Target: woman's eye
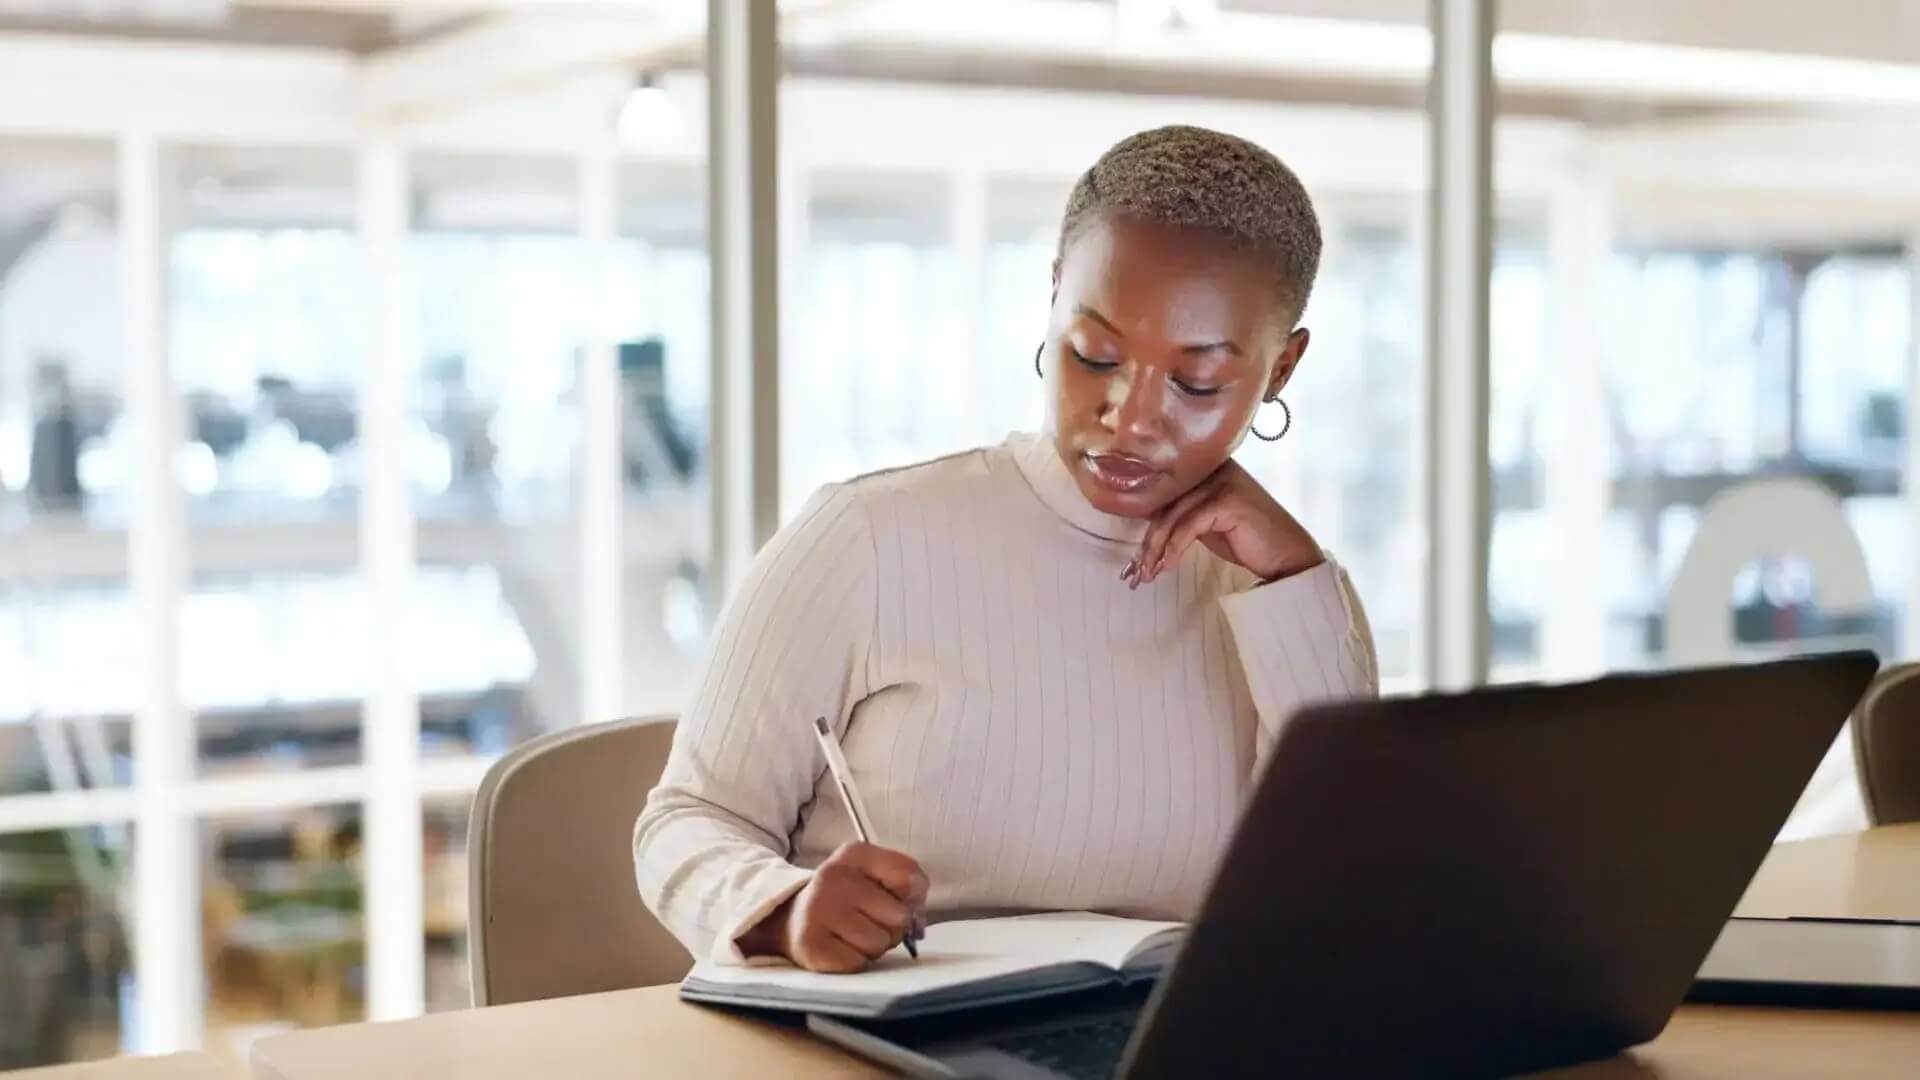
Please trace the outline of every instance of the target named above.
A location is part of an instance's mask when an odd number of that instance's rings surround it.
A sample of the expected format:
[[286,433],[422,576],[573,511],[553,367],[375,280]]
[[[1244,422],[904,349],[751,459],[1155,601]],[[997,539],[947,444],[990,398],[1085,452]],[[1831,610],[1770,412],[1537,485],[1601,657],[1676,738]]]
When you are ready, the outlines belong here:
[[1112,370],[1118,366],[1117,362],[1092,359],[1082,354],[1076,349],[1071,349],[1074,358],[1082,365],[1091,370],[1104,372]]
[[1224,387],[1218,386],[1205,387],[1193,385],[1178,379],[1173,379],[1174,383],[1182,392],[1195,397],[1209,397],[1219,394]]

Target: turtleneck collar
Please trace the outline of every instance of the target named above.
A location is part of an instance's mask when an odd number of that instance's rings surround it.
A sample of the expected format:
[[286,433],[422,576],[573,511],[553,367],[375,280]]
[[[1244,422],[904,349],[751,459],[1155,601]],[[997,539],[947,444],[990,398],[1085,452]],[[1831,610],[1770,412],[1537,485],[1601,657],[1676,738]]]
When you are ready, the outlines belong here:
[[1057,451],[1052,437],[1044,434],[1016,433],[1006,441],[1016,464],[1040,500],[1055,514],[1076,529],[1105,540],[1138,544],[1150,525],[1146,520],[1116,516],[1099,510],[1089,503]]

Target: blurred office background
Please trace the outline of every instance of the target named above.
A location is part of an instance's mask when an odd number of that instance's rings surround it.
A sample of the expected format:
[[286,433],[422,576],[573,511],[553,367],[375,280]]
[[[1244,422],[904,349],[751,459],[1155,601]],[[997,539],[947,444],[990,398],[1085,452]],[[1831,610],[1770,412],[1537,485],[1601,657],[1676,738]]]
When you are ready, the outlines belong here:
[[[199,1043],[227,1054],[278,1028],[463,1006],[466,805],[490,760],[527,737],[575,723],[679,708],[726,584],[714,571],[704,0],[0,0],[0,1068]],[[1554,678],[1851,645],[1916,655],[1915,326],[1920,310],[1920,3],[1750,4],[1732,0],[1504,0],[1497,8],[1490,398],[1463,420],[1487,445],[1488,680]],[[1058,213],[1074,176],[1119,136],[1166,122],[1212,125],[1259,141],[1293,164],[1316,196],[1328,242],[1286,441],[1247,444],[1241,456],[1350,568],[1371,615],[1389,691],[1434,685],[1429,557],[1434,423],[1427,352],[1430,12],[1425,0],[799,0],[781,4],[778,165],[764,176],[780,205],[779,509],[791,513],[819,483],[995,440],[1042,417],[1030,355],[1043,330]],[[1850,827],[1850,775],[1838,754],[1792,827],[1802,834]]]

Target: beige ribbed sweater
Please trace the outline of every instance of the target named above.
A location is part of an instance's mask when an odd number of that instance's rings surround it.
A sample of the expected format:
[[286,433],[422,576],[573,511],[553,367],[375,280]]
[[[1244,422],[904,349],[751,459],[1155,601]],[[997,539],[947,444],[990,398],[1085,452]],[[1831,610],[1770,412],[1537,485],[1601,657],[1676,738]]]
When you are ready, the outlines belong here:
[[1119,577],[1146,525],[1093,509],[1045,437],[1017,434],[1004,444],[822,488],[764,550],[722,618],[696,695],[682,717],[668,767],[635,826],[636,879],[646,903],[698,958],[739,961],[733,939],[805,884],[809,870],[854,834],[810,729],[814,717],[827,716],[840,736],[879,843],[915,856],[931,878],[929,913],[1084,908],[1152,918],[1190,918],[1276,728],[1302,702],[1370,695],[1378,689],[1371,639],[1356,596],[1334,562],[1268,585],[1194,544],[1174,571],[1133,592]]

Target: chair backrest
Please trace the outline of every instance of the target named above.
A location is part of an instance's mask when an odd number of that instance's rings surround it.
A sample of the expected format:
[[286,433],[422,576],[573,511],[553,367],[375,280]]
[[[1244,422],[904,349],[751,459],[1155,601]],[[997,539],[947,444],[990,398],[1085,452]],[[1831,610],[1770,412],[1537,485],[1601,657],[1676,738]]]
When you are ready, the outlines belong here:
[[470,965],[474,1005],[483,1006],[674,982],[690,968],[690,956],[641,903],[631,861],[633,825],[667,760],[674,728],[673,717],[628,720],[573,728],[533,739],[504,756],[491,767],[474,798],[469,831]]
[[1920,821],[1920,662],[1891,667],[1875,679],[1852,720],[1856,767],[1869,819],[1875,826]]

